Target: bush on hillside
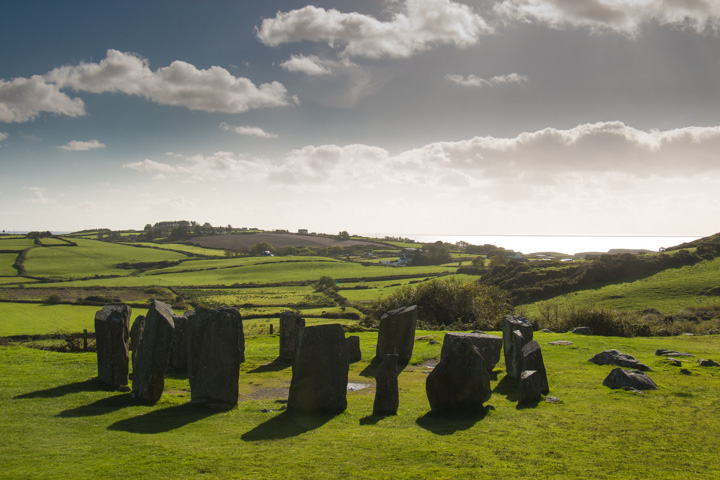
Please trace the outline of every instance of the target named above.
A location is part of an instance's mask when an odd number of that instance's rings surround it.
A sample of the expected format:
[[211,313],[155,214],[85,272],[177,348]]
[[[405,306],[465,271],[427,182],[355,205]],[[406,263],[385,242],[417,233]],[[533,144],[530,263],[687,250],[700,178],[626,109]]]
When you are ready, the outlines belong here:
[[477,281],[466,281],[453,278],[435,279],[420,283],[414,286],[408,285],[399,288],[387,297],[378,301],[373,305],[371,313],[374,318],[379,319],[385,312],[410,305],[418,305],[418,321],[425,327],[429,328],[453,325],[481,329],[498,329],[502,316],[512,311],[508,293],[495,286],[480,285]]

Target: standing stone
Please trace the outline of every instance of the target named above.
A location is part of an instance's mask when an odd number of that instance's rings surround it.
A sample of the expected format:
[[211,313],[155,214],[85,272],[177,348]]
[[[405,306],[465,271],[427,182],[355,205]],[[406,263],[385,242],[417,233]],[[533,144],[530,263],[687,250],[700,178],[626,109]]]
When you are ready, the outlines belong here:
[[279,359],[292,362],[295,358],[302,333],[305,326],[305,320],[292,311],[282,312],[279,319],[280,329],[280,342]]
[[187,370],[188,361],[187,360],[187,339],[188,319],[185,315],[181,316],[177,315],[173,315],[173,320],[175,327],[172,342],[169,362],[169,366],[175,369],[182,370]]
[[504,339],[495,335],[476,332],[470,333],[449,332],[445,335],[441,352],[441,358],[447,354],[451,347],[452,343],[461,338],[469,338],[473,344],[483,357],[487,371],[491,373],[499,361]]
[[397,362],[398,358],[398,354],[387,354],[383,356],[376,373],[376,391],[373,409],[373,415],[396,415],[399,404],[398,379]]
[[490,379],[482,356],[469,338],[460,338],[452,342],[446,353],[426,379],[426,392],[432,411],[443,412],[479,412],[483,407],[483,403],[491,397]]
[[[502,324],[504,356],[507,374],[512,378],[519,379],[522,369],[522,347],[533,338],[533,331],[532,326],[526,318],[522,317],[508,315],[503,317]],[[519,336],[514,333],[519,331]]]
[[95,326],[98,370],[98,380],[115,388],[128,385],[129,373],[128,369],[129,355],[129,323],[132,310],[129,305],[109,305],[96,312],[94,322]]
[[538,402],[542,399],[543,379],[539,372],[534,370],[524,370],[521,374],[519,381],[518,400],[519,405]]
[[344,411],[347,407],[348,360],[343,327],[338,324],[328,324],[309,327],[304,328],[296,358],[292,367],[292,377],[288,399],[287,410],[295,412],[314,413],[339,413]]
[[138,315],[132,325],[130,331],[130,335],[129,350],[131,350],[131,360],[133,372],[136,370],[136,355],[142,336],[145,324],[145,319],[146,317],[142,315]]
[[361,360],[362,356],[360,348],[360,340],[359,336],[350,336],[345,339],[347,351],[348,358],[348,362],[352,364]]
[[540,346],[538,342],[533,340],[524,345],[522,348],[522,370],[530,370],[535,371],[534,377],[539,384],[540,391],[543,395],[547,395],[549,392],[549,388],[546,371]]
[[238,311],[233,308],[226,307],[212,310],[203,308],[197,309],[188,319],[188,374],[191,391],[191,402],[232,406],[237,405],[240,364],[245,361],[245,343],[242,319]]
[[397,354],[399,364],[408,364],[411,358],[414,345],[415,332],[417,324],[418,313],[416,304],[412,306],[401,308],[387,312],[381,317],[378,336],[378,341],[376,349],[376,357],[381,360],[385,354]]
[[153,299],[145,320],[145,325],[137,352],[136,361],[136,371],[134,371],[132,386],[133,393],[138,400],[144,403],[154,404],[161,398],[164,387],[164,376],[168,365],[174,329],[172,306]]

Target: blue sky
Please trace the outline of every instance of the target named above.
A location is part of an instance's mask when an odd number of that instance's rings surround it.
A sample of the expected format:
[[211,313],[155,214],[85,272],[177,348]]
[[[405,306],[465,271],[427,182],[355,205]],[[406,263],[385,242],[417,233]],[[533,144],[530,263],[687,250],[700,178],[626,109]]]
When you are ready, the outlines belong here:
[[4,0],[0,8],[0,230],[136,228],[162,220],[187,219],[219,225],[360,232],[462,234],[706,235],[717,232],[720,215],[720,3],[709,0],[504,0],[492,1],[410,0],[307,2],[291,1],[125,1],[121,2]]

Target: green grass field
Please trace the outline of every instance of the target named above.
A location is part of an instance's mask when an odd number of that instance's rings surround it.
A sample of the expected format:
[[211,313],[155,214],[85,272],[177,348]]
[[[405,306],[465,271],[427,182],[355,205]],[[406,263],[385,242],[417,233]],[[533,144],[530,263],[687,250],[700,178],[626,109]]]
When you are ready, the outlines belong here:
[[216,257],[224,257],[225,255],[224,250],[213,249],[195,246],[196,245],[177,244],[173,243],[165,244],[145,242],[134,242],[127,245],[137,245],[160,249],[184,253],[188,253]]
[[17,276],[17,271],[12,265],[14,264],[18,254],[10,253],[0,253],[0,276]]
[[35,248],[29,251],[24,265],[29,275],[54,279],[58,280],[87,277],[97,275],[129,275],[133,270],[125,270],[114,267],[119,263],[152,262],[171,260],[183,260],[189,258],[185,255],[180,253],[152,249],[132,247],[123,245],[77,238],[73,240],[79,245],[75,247],[55,247]]
[[34,239],[23,237],[16,237],[4,238],[0,237],[0,250],[4,250],[15,251],[19,252],[27,248],[35,245]]
[[[373,417],[374,380],[362,374],[374,353],[375,333],[360,333],[363,360],[351,366],[348,380],[370,386],[348,394],[348,409],[333,417],[288,415],[277,401],[286,399],[292,369],[265,367],[277,357],[278,336],[259,335],[246,338],[246,361],[241,368],[239,384],[240,400],[237,409],[223,412],[189,406],[189,383],[181,372],[167,376],[163,398],[154,406],[136,405],[128,394],[106,391],[92,379],[96,374],[96,355],[46,352],[19,346],[0,347],[0,403],[3,433],[1,478],[207,478],[274,479],[299,478],[332,479],[344,478],[395,479],[436,478],[595,478],[599,479],[672,478],[714,479],[720,477],[720,463],[716,459],[716,438],[720,428],[720,369],[699,367],[691,361],[685,363],[693,374],[686,377],[652,354],[657,347],[680,349],[700,356],[720,358],[718,337],[692,337],[625,339],[571,336],[576,345],[568,347],[549,346],[546,342],[569,337],[556,334],[537,334],[542,346],[552,394],[562,401],[557,404],[542,402],[533,408],[517,409],[514,382],[505,379],[500,362],[489,404],[494,408],[477,416],[438,417],[428,414],[429,406],[425,394],[426,360],[439,357],[440,345],[430,345],[426,339],[416,341],[412,363],[400,374],[400,409],[395,417]],[[661,389],[641,395],[608,389],[600,384],[611,368],[586,362],[592,354],[612,346],[636,356],[656,371],[649,373]],[[417,331],[418,336],[430,335],[442,341],[442,333]]]

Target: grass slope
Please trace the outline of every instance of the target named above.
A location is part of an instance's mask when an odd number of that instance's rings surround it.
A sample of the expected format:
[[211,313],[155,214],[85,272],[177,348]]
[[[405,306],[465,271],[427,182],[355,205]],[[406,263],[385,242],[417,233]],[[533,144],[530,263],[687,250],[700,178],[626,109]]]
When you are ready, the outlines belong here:
[[155,262],[167,260],[184,260],[189,257],[181,253],[152,249],[132,247],[124,245],[77,238],[73,240],[79,245],[75,247],[38,247],[29,251],[25,263],[25,267],[28,275],[57,279],[57,280],[87,277],[97,275],[128,275],[133,271],[115,268],[118,263]]
[[[641,310],[647,308],[654,308],[666,314],[671,314],[683,308],[699,306],[720,304],[720,297],[703,295],[709,288],[720,287],[720,257],[710,261],[704,261],[695,265],[665,270],[649,277],[631,282],[610,285],[596,289],[585,290],[555,297],[550,301],[562,307],[573,306],[593,306],[621,310]],[[533,314],[542,302],[528,304],[528,312]]]
[[[361,375],[374,353],[375,333],[360,333],[364,360],[350,367],[349,381],[370,384],[371,388],[348,394],[348,411],[333,417],[289,416],[277,401],[286,398],[292,369],[263,367],[277,357],[277,336],[260,336],[247,338],[247,359],[240,372],[240,403],[235,410],[220,412],[190,407],[188,381],[181,373],[168,376],[162,400],[154,406],[136,406],[127,394],[102,390],[91,378],[96,375],[95,354],[60,354],[14,346],[0,347],[0,406],[3,434],[0,451],[3,461],[2,478],[266,478],[270,479],[303,478],[327,479],[346,478],[408,479],[413,478],[681,478],[710,479],[720,477],[720,463],[716,458],[716,438],[720,428],[720,369],[704,368],[686,362],[694,375],[684,376],[652,354],[657,347],[672,348],[715,358],[720,356],[718,337],[678,337],[670,339],[614,339],[573,336],[573,347],[550,347],[546,342],[566,337],[555,334],[538,334],[549,375],[551,394],[563,400],[560,404],[541,403],[534,408],[517,409],[514,385],[499,374],[489,404],[495,407],[484,416],[448,418],[430,416],[425,393],[426,359],[439,356],[440,346],[417,340],[412,364],[399,375],[400,407],[397,417],[372,417],[373,379]],[[652,377],[662,388],[642,395],[608,389],[600,384],[612,367],[592,365],[586,360],[593,354],[611,346],[632,354],[653,367]],[[439,332],[416,332],[440,339]]]

